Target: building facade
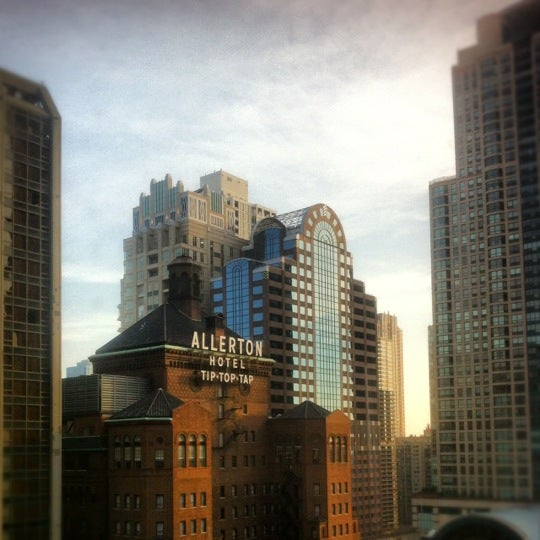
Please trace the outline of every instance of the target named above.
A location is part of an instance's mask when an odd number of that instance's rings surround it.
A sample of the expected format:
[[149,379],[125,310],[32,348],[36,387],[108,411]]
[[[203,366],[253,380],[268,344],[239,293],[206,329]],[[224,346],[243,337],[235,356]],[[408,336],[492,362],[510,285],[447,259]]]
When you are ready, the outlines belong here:
[[435,383],[431,389],[437,416],[433,421],[437,434],[438,488],[442,496],[505,501],[528,501],[540,498],[540,209],[538,160],[540,149],[540,4],[532,1],[524,1],[478,21],[478,44],[459,52],[457,64],[452,69],[455,125],[456,177],[434,180],[430,186],[433,311],[433,368]]
[[381,518],[383,530],[392,530],[398,528],[399,524],[398,501],[398,479],[396,438],[405,436],[404,386],[403,373],[403,336],[396,317],[387,313],[379,313],[377,317],[378,382],[380,410],[381,439],[381,506],[382,514]]
[[149,194],[141,194],[138,206],[133,209],[133,235],[124,240],[124,275],[121,281],[121,302],[119,306],[120,330],[125,329],[164,302],[168,293],[167,264],[176,257],[184,255],[189,256],[202,266],[202,295],[203,307],[209,312],[210,307],[207,287],[211,277],[221,274],[222,268],[227,261],[240,256],[242,247],[247,245],[253,223],[274,214],[272,210],[248,201],[248,182],[227,172],[220,170],[200,178],[200,190],[187,191],[180,180],[174,185],[170,174],[160,181],[152,180]]
[[363,539],[378,535],[381,526],[380,479],[379,399],[377,370],[376,303],[374,296],[366,294],[364,284],[353,277],[352,258],[347,249],[343,228],[335,212],[325,204],[316,205],[263,220],[255,226],[250,243],[243,251],[243,257],[226,263],[222,275],[212,281],[213,313],[223,313],[227,326],[246,339],[264,339],[266,355],[274,360],[270,381],[271,415],[276,416],[307,399],[329,410],[340,410],[350,418],[352,428],[351,447],[353,458],[353,510],[358,517]]
[[22,538],[60,539],[61,501],[61,450],[60,263],[60,172],[61,120],[53,100],[44,86],[0,70],[0,181],[2,196],[0,207],[0,231],[2,251],[1,301],[0,394],[0,475],[2,479],[3,495],[0,499],[0,521],[2,525],[1,537],[7,540]]
[[75,377],[83,375],[92,375],[92,366],[91,362],[87,359],[77,362],[76,366],[66,367],[66,377]]
[[[95,375],[64,380],[67,399],[64,417],[64,450],[66,507],[74,510],[65,514],[65,538],[188,538],[225,540],[275,538],[358,538],[358,524],[352,513],[350,445],[350,420],[338,410],[333,413],[306,401],[277,419],[270,419],[269,383],[273,361],[263,356],[262,346],[227,329],[220,316],[203,317],[200,302],[200,267],[183,256],[169,264],[169,300],[96,351],[91,358]],[[84,506],[76,496],[86,496]]]
[[427,428],[421,436],[397,437],[396,442],[397,466],[397,483],[398,505],[399,526],[412,526],[412,496],[424,492],[433,491],[432,467],[433,453],[433,438],[431,429]]

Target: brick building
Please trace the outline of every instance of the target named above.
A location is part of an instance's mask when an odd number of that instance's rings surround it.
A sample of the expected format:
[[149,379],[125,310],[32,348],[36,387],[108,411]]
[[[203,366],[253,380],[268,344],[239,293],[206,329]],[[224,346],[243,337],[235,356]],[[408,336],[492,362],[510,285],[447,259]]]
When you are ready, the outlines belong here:
[[[350,448],[350,420],[341,412],[332,413],[307,401],[278,418],[270,419],[270,375],[274,361],[263,357],[262,343],[244,339],[225,327],[221,316],[202,318],[200,306],[200,267],[187,257],[179,257],[169,265],[169,300],[99,349],[92,358],[95,377],[147,382],[150,392],[134,392],[129,406],[121,401],[107,412],[100,402],[90,411],[78,406],[64,411],[64,492],[77,497],[65,501],[65,521],[82,506],[79,495],[85,495],[84,527],[73,520],[64,523],[64,538],[199,538],[224,540],[246,538],[358,538],[358,527],[352,515]],[[74,386],[81,377],[63,381]]]

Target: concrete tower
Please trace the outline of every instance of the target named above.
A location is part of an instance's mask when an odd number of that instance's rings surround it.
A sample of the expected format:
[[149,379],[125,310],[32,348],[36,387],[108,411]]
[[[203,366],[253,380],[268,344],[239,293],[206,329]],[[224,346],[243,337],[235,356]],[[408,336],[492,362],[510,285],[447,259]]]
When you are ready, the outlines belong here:
[[434,322],[433,344],[436,382],[430,391],[437,400],[436,417],[439,492],[444,496],[499,501],[527,501],[540,499],[540,203],[539,190],[540,118],[540,4],[535,1],[522,1],[498,13],[485,17],[478,22],[478,44],[458,52],[458,61],[452,70],[455,126],[456,177],[436,180],[430,186],[433,311]]

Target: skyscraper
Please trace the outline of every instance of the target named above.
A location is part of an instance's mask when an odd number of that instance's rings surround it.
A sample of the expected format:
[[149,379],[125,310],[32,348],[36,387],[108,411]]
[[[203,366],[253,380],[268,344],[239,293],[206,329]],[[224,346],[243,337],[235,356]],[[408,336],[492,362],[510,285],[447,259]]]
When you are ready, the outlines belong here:
[[376,301],[374,297],[366,293],[364,284],[353,277],[352,258],[347,248],[344,230],[335,212],[326,205],[319,204],[263,220],[256,225],[249,246],[243,250],[243,257],[226,263],[222,276],[213,280],[212,288],[214,312],[224,314],[227,326],[246,339],[264,339],[265,353],[275,361],[270,384],[272,415],[280,415],[307,398],[330,410],[340,409],[352,420],[353,480],[353,500],[364,539],[376,535],[380,529],[379,422],[379,401],[377,383]]
[[0,183],[2,194],[0,209],[0,234],[2,250],[1,297],[0,398],[0,475],[2,479],[3,495],[0,499],[1,536],[5,540],[25,538],[40,539],[60,539],[61,469],[61,452],[60,261],[60,175],[61,119],[46,87],[0,69]]
[[436,180],[430,186],[433,311],[433,366],[436,371],[436,383],[431,389],[437,417],[432,420],[437,432],[438,478],[440,495],[510,501],[526,501],[540,498],[540,202],[539,197],[540,111],[540,4],[535,1],[524,1],[478,21],[478,44],[461,51],[452,72],[455,122],[456,177]]
[[405,436],[404,386],[403,377],[403,340],[402,331],[398,326],[396,317],[387,313],[380,313],[377,317],[378,380],[381,433],[381,493],[382,527],[386,530],[391,530],[399,527],[398,512],[398,490],[396,438]]
[[124,240],[124,274],[121,284],[121,303],[118,309],[122,331],[164,302],[168,291],[167,264],[177,256],[188,255],[203,267],[202,286],[203,309],[209,310],[209,297],[207,288],[211,277],[221,274],[222,267],[227,261],[240,256],[242,247],[247,245],[253,224],[265,217],[273,215],[275,211],[248,201],[248,182],[225,171],[221,170],[200,177],[200,190],[186,191],[181,180],[173,186],[172,176],[168,175],[161,181],[151,180],[150,194],[141,194],[138,206],[133,209],[133,235]]

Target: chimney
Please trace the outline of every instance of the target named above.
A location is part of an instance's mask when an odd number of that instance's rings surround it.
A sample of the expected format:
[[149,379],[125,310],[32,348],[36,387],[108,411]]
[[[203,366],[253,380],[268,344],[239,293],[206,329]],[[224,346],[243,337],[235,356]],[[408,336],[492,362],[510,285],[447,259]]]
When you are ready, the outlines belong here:
[[223,314],[219,313],[206,317],[206,332],[213,334],[217,337],[225,335],[224,328],[224,319]]
[[201,304],[200,279],[201,267],[195,263],[191,257],[187,256],[181,256],[176,258],[167,266],[169,273],[169,285],[168,302],[193,320],[201,321]]

